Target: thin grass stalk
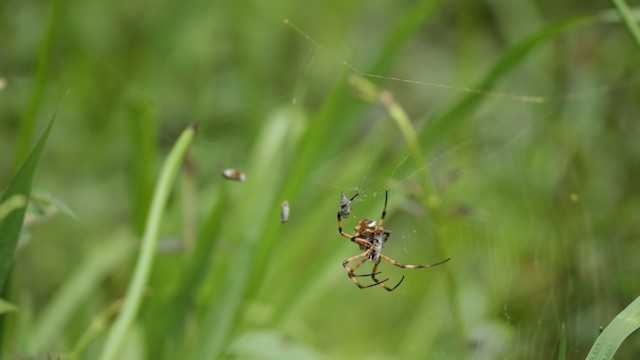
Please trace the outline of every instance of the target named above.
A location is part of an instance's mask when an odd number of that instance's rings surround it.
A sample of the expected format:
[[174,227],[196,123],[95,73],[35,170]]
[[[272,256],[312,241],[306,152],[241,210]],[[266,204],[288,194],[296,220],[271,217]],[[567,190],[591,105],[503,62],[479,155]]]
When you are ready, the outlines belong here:
[[134,272],[133,279],[125,296],[121,312],[110,330],[106,343],[100,356],[102,360],[116,359],[124,343],[125,337],[137,314],[142,301],[144,290],[150,274],[158,242],[160,225],[166,203],[172,187],[173,182],[195,134],[196,126],[189,126],[182,134],[172,149],[160,172],[159,180],[155,189],[137,263]]

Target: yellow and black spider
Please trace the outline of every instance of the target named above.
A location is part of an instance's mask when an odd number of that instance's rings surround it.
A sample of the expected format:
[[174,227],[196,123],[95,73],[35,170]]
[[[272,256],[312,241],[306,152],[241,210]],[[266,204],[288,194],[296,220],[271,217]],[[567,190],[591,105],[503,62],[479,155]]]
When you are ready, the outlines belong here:
[[[396,289],[403,282],[404,274],[398,283],[394,287],[389,287],[384,283],[389,279],[379,280],[375,276],[381,272],[376,272],[381,261],[384,260],[396,266],[403,268],[427,268],[447,262],[450,258],[435,263],[414,265],[408,264],[402,264],[381,253],[384,244],[390,236],[390,231],[383,228],[387,208],[388,192],[385,192],[385,202],[379,224],[372,220],[366,219],[360,219],[354,228],[356,233],[352,235],[345,233],[342,226],[342,211],[338,212],[337,217],[339,233],[353,242],[358,244],[363,252],[360,254],[344,260],[343,265],[347,272],[349,277],[354,283],[358,287],[362,289],[378,285],[389,291]],[[375,263],[370,274],[360,275],[353,273],[368,260]],[[374,283],[367,285],[360,284],[356,277],[365,277],[370,275]],[[353,267],[349,267],[348,264],[361,258]]]

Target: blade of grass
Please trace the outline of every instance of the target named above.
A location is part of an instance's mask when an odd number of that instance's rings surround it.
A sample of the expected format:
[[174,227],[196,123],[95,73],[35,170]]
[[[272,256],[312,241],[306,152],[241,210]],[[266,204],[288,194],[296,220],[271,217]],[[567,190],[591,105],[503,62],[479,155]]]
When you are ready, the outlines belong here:
[[[18,195],[28,199],[30,195],[33,179],[37,166],[55,119],[57,113],[57,109],[51,118],[47,127],[34,148],[28,156],[0,198],[0,203],[5,203],[8,199]],[[4,288],[4,284],[12,262],[18,239],[19,239],[24,217],[26,210],[26,206],[23,206],[6,215],[0,222],[0,289]]]
[[628,6],[624,0],[611,0],[616,7],[633,40],[634,40],[636,44],[640,49],[640,28],[635,20],[631,10]]
[[11,213],[15,210],[26,207],[27,203],[27,197],[20,195],[15,195],[11,197],[0,203],[0,220],[4,219],[7,215]]
[[638,297],[628,306],[614,318],[612,322],[608,325],[597,339],[591,349],[586,360],[604,360],[611,359],[624,340],[632,333],[640,328],[640,297]]
[[560,337],[560,341],[558,353],[558,360],[566,360],[567,350],[567,342],[566,327],[564,323],[563,322],[561,329]]
[[39,52],[37,67],[29,100],[29,104],[21,121],[20,132],[18,138],[17,149],[14,162],[14,168],[18,167],[25,157],[29,149],[30,144],[38,114],[40,110],[43,99],[45,86],[49,71],[49,67],[51,63],[50,55],[52,50],[60,9],[61,0],[55,0],[50,3],[49,11],[49,15],[44,36],[44,40]]
[[350,83],[362,96],[366,100],[379,103],[384,106],[392,120],[394,120],[406,141],[412,159],[417,170],[424,170],[417,173],[422,187],[424,203],[431,208],[434,203],[430,198],[431,194],[427,171],[424,167],[426,162],[417,139],[417,134],[409,118],[404,110],[394,99],[392,94],[385,90],[380,89],[372,83],[360,76],[352,75],[350,78]]
[[170,193],[173,182],[195,134],[196,126],[194,125],[186,129],[181,135],[172,149],[162,167],[154,193],[142,241],[140,254],[134,272],[133,277],[124,299],[122,311],[109,332],[106,343],[100,356],[101,360],[110,360],[116,358],[123,346],[125,337],[137,314],[151,269],[156,251],[160,225],[166,203]]

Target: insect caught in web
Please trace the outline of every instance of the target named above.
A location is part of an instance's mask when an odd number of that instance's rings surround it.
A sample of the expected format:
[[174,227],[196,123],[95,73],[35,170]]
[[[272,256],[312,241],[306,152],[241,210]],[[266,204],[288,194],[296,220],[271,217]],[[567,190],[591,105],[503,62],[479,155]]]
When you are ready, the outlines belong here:
[[242,182],[246,181],[246,175],[243,173],[235,169],[229,168],[221,171],[221,175],[225,178],[229,180],[233,180],[237,181]]
[[[376,276],[381,272],[377,272],[378,267],[382,260],[390,263],[401,268],[413,269],[418,268],[427,268],[442,264],[450,260],[450,257],[442,261],[430,264],[420,264],[416,265],[406,264],[402,264],[387,256],[382,254],[382,249],[384,244],[390,236],[391,232],[383,227],[387,209],[388,192],[385,192],[385,202],[379,224],[372,220],[366,219],[360,219],[354,228],[356,233],[351,235],[343,231],[342,222],[343,213],[342,210],[338,212],[337,217],[339,233],[353,242],[358,244],[364,252],[344,260],[343,265],[348,274],[349,278],[353,281],[355,285],[361,289],[379,285],[388,291],[393,291],[401,284],[404,279],[404,274],[398,283],[391,288],[384,283],[389,279],[379,280]],[[374,263],[371,274],[355,274],[355,271],[367,261]],[[374,283],[366,285],[362,285],[355,277],[366,277],[370,275]],[[359,260],[354,266],[350,267],[348,263]]]
[[290,208],[289,204],[287,200],[284,200],[281,205],[281,223],[283,223],[283,224],[288,221],[289,218]]
[[341,192],[340,199],[340,215],[344,218],[348,218],[349,215],[351,211],[351,202],[358,196],[357,192],[351,199],[347,198],[343,192]]

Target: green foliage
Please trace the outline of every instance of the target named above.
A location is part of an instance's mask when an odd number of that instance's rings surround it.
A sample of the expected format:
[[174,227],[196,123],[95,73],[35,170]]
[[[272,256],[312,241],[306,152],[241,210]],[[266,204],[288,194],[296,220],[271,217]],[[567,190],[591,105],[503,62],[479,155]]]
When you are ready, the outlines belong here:
[[624,0],[611,0],[616,7],[622,18],[632,38],[638,47],[640,47],[640,26],[638,26],[636,17],[634,17],[632,10],[626,3]]
[[[174,359],[260,359],[407,358],[470,359],[584,359],[596,340],[598,327],[616,318],[595,343],[616,350],[616,358],[630,358],[640,350],[631,333],[638,321],[622,326],[620,307],[637,296],[640,179],[638,53],[623,26],[633,26],[634,9],[604,9],[601,2],[506,1],[320,2],[209,1],[109,2],[94,0],[53,1],[49,3],[5,1],[0,4],[0,85],[0,160],[0,174],[8,174],[30,147],[36,123],[57,104],[56,94],[69,92],[56,124],[56,135],[43,156],[31,196],[8,185],[0,203],[0,221],[13,224],[2,266],[15,259],[0,309],[0,357]],[[386,264],[379,269],[395,284],[404,274],[404,283],[392,294],[377,288],[359,290],[350,282],[340,264],[360,250],[338,234],[336,220],[340,192],[357,197],[344,224],[348,233],[360,217],[378,220],[387,189],[390,196],[385,227],[393,231],[383,253],[403,263],[432,263],[451,256],[451,262],[426,270],[403,270]],[[227,180],[219,173],[230,167],[246,173],[246,182]],[[289,222],[280,223],[280,204],[286,199],[291,207]],[[183,129],[195,120],[200,126],[197,137]]]
[[640,328],[640,296],[634,300],[634,301],[615,317],[613,321],[608,325],[597,339],[587,357],[588,360],[601,359],[611,359],[622,343],[627,337]]
[[[26,212],[26,203],[22,201],[22,206],[12,209],[0,219],[0,289],[3,289],[13,261],[15,251]],[[28,199],[30,195],[34,175],[41,155],[43,151],[55,119],[55,113],[44,132],[33,149],[10,182],[0,197],[0,204],[4,204],[17,196]]]

